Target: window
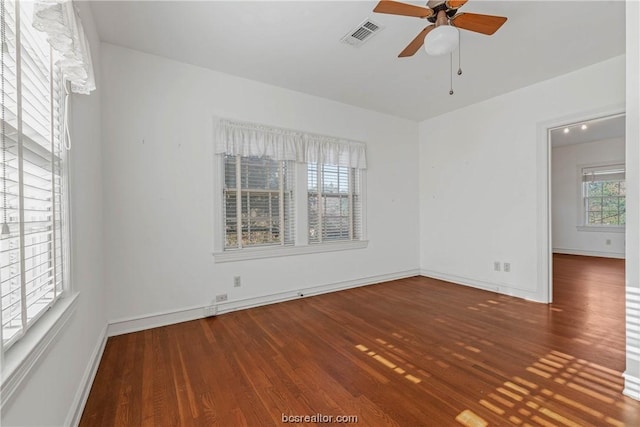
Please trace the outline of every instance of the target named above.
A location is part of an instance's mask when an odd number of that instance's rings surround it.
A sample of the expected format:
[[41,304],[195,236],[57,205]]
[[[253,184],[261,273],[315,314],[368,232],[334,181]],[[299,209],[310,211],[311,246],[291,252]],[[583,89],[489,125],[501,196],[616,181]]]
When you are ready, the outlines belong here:
[[65,291],[67,276],[66,268],[67,248],[66,220],[67,198],[65,191],[66,179],[66,153],[62,139],[62,114],[63,84],[59,68],[52,66],[51,51],[45,34],[32,27],[33,3],[4,1],[2,61],[2,157],[0,210],[2,229],[0,237],[0,281],[2,349],[6,350],[23,335],[45,311],[52,306]]
[[583,202],[584,226],[594,226],[617,227],[624,226],[626,222],[626,202],[625,169],[623,164],[613,165],[582,168],[582,182]]
[[277,161],[262,157],[247,157],[226,155],[224,161],[225,176],[224,195],[225,235],[225,249],[272,245],[290,245],[294,243],[293,222],[293,166],[291,161]]
[[369,244],[365,239],[363,187],[366,167],[366,147],[364,143],[259,124],[215,118],[214,123],[217,160],[216,199],[214,203],[219,214],[214,219],[216,231],[214,242],[214,254],[217,262],[223,262],[297,254],[364,248]]
[[360,174],[358,169],[325,164],[307,164],[308,201],[308,226],[310,243],[318,243],[343,240],[357,240],[361,237],[360,216],[361,209],[360,202]]

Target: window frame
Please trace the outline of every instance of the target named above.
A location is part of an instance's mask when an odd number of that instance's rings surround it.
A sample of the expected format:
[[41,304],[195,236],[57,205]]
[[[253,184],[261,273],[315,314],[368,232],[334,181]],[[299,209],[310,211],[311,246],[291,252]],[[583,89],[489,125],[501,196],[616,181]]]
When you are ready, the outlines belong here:
[[[19,334],[4,343],[4,339],[0,339],[0,363],[1,369],[0,408],[8,402],[48,349],[73,315],[77,307],[78,293],[73,291],[71,280],[71,209],[69,185],[70,163],[70,156],[64,145],[63,117],[65,113],[64,77],[51,58],[49,68],[42,74],[48,80],[37,80],[50,88],[52,112],[50,112],[52,121],[56,110],[59,128],[54,127],[53,123],[49,123],[51,133],[45,133],[45,138],[51,142],[51,150],[43,146],[52,162],[51,179],[52,192],[50,196],[52,222],[60,221],[60,226],[51,230],[52,240],[49,244],[49,251],[55,255],[59,251],[61,258],[60,268],[61,272],[60,287],[56,285],[56,269],[52,269],[55,298],[30,319]],[[21,19],[24,13],[19,2],[15,2],[16,45],[20,53],[16,53],[16,76],[17,81],[16,90],[17,109],[21,111],[16,119],[18,126],[16,140],[18,156],[22,155],[23,147],[40,144],[28,136],[20,122],[23,113],[24,89],[22,79],[24,65],[22,55],[23,49],[27,49],[22,40],[22,36],[33,39],[33,35],[23,35],[23,26],[29,24]],[[22,189],[17,197],[20,201],[18,211],[26,210],[23,198],[27,197]],[[23,235],[24,229],[22,225],[17,237],[22,244],[26,245]],[[20,264],[24,263],[26,250],[20,249]],[[29,185],[21,177],[19,186]],[[53,58],[54,52],[49,46],[49,55]],[[20,213],[20,222],[25,221],[24,214]],[[46,40],[46,34],[40,32],[42,38]],[[26,283],[21,279],[21,288]]]
[[366,170],[358,170],[360,177],[360,240],[344,240],[310,244],[308,237],[308,214],[307,163],[293,162],[294,172],[294,209],[293,227],[295,231],[294,244],[286,246],[274,245],[225,250],[225,239],[224,204],[223,193],[225,180],[224,171],[224,154],[215,154],[213,181],[212,211],[214,211],[212,241],[212,253],[215,263],[220,263],[298,255],[339,251],[363,249],[368,247],[366,220],[367,216],[366,201]]
[[[577,230],[587,232],[603,232],[624,233],[626,228],[626,224],[597,224],[589,223],[589,219],[588,214],[589,210],[588,203],[589,198],[586,193],[586,182],[584,181],[585,169],[590,169],[596,171],[604,171],[621,168],[626,171],[625,160],[616,160],[618,161],[601,162],[588,164],[578,165],[577,171],[578,191],[578,223]],[[624,197],[626,200],[626,193],[625,196],[614,196],[617,197]]]
[[[226,174],[227,158],[232,156],[225,155],[222,162],[225,175],[222,198],[225,209],[223,210],[225,234],[224,251],[230,251],[251,248],[262,248],[294,245],[295,233],[292,240],[287,240],[287,234],[286,229],[295,230],[295,206],[291,206],[292,200],[295,205],[295,172],[291,173],[287,170],[294,167],[294,162],[281,160],[277,161],[268,159],[272,162],[277,163],[278,173],[278,189],[256,188],[243,188],[243,166],[242,159],[254,158],[254,156],[247,156],[235,155],[234,171],[235,177],[235,188],[226,188]],[[243,202],[245,194],[247,195],[247,210],[251,194],[268,194],[270,201],[273,195],[278,195],[278,227],[279,241],[244,245],[243,231],[244,227],[243,216]],[[236,231],[237,247],[227,246],[227,228],[226,201],[227,195],[235,193]],[[251,225],[247,217],[247,236],[251,237]],[[290,208],[289,217],[291,224],[287,224],[285,211]],[[287,193],[289,198],[288,207],[285,201]],[[289,182],[293,176],[293,183]]]
[[[355,168],[328,164],[319,163],[307,163],[307,180],[312,171],[308,170],[311,166],[315,171],[316,190],[312,191],[309,187],[307,181],[307,200],[310,204],[310,199],[315,196],[317,200],[317,239],[313,239],[311,235],[312,222],[310,212],[308,216],[307,234],[310,245],[318,245],[336,242],[355,241],[361,240],[361,218],[358,217],[358,211],[362,217],[361,194],[360,182],[361,184],[363,174],[361,170]],[[345,197],[347,201],[347,215],[337,215],[338,218],[347,218],[348,235],[344,237],[334,238],[328,238],[324,219],[329,216],[323,215],[326,211],[326,204],[329,199],[338,199],[340,204]],[[335,173],[338,178],[338,187],[340,187],[340,178],[341,170],[346,169],[347,192],[341,191],[334,192],[326,191],[325,173],[327,168],[336,168]]]

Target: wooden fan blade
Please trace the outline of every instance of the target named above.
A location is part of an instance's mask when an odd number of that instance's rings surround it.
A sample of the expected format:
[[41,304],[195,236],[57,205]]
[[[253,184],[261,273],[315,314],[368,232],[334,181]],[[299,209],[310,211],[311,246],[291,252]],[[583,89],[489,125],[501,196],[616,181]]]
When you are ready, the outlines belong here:
[[507,18],[498,16],[486,15],[471,13],[462,13],[451,18],[450,22],[455,27],[488,35],[494,34],[507,20]]
[[388,0],[381,0],[373,11],[378,13],[382,13],[415,17],[424,18],[428,18],[434,14],[433,10],[429,8]]
[[466,4],[468,0],[450,0],[445,2],[447,8],[451,10],[451,9],[455,10],[461,7],[465,4]]
[[423,46],[426,35],[437,26],[432,24],[421,31],[397,57],[405,57],[412,56]]

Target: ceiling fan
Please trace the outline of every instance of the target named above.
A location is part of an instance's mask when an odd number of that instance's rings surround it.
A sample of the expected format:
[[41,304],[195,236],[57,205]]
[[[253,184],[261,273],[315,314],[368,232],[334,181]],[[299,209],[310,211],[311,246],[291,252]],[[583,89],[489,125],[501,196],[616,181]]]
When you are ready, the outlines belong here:
[[452,52],[458,45],[459,36],[458,29],[463,29],[488,35],[494,34],[506,21],[506,17],[469,13],[457,13],[459,8],[463,6],[469,0],[434,0],[428,1],[426,7],[389,0],[381,0],[375,8],[373,12],[415,17],[428,20],[432,24],[423,29],[407,46],[398,56],[403,57],[413,56],[424,44],[426,52],[431,55],[439,55]]

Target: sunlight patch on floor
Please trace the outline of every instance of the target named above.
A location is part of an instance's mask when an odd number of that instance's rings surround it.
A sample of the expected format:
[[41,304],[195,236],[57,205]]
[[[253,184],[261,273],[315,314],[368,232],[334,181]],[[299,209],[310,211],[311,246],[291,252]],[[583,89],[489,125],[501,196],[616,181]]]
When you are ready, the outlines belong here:
[[461,424],[468,427],[484,427],[488,426],[488,422],[470,410],[467,409],[463,411],[456,417],[456,421]]
[[[552,351],[537,360],[524,370],[541,378],[541,382],[550,379],[568,388],[568,395],[556,392],[521,377],[517,376],[499,386],[477,402],[483,407],[497,415],[509,420],[512,425],[526,426],[530,423],[551,427],[582,427],[584,419],[573,420],[565,414],[558,413],[557,407],[570,407],[575,412],[584,414],[588,419],[599,419],[598,424],[620,427],[625,423],[605,415],[581,399],[569,398],[576,391],[582,393],[585,399],[593,398],[608,404],[614,404],[614,398],[622,389],[622,381],[618,372],[583,359],[578,359],[562,352]],[[475,424],[465,424],[462,412],[455,420],[462,424],[472,426]],[[459,420],[462,415],[463,421]]]
[[[413,383],[418,384],[422,382],[421,379],[413,375],[406,373],[406,370],[398,366],[387,358],[371,350],[367,347],[361,344],[357,344],[355,348],[371,357],[379,363],[395,372],[396,373],[404,376],[404,378]],[[385,345],[390,348],[393,348],[393,346],[380,339],[375,339],[379,343]],[[413,368],[413,365],[406,365],[410,368]]]

